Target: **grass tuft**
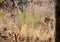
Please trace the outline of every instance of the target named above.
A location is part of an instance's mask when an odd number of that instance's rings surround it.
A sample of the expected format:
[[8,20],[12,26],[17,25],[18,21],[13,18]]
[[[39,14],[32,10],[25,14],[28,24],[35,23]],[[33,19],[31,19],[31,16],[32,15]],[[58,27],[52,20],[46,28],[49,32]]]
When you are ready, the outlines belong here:
[[0,18],[3,18],[4,16],[5,15],[3,10],[0,10]]
[[25,24],[26,20],[26,10],[22,10],[24,11],[21,13],[21,16],[22,24]]
[[32,15],[32,20],[33,24],[35,24],[37,20],[37,15],[38,14],[34,13]]

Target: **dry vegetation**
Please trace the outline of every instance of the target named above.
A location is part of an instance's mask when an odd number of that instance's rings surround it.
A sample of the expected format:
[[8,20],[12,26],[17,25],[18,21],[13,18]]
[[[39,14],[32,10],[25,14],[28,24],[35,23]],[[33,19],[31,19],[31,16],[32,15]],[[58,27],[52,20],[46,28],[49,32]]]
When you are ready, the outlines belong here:
[[[17,38],[17,42],[20,42],[20,41],[22,42],[23,41],[23,42],[54,42],[55,41],[55,35],[54,34],[55,34],[55,7],[54,7],[54,3],[50,3],[48,2],[48,3],[46,2],[45,4],[43,1],[42,6],[41,3],[35,4],[35,3],[29,3],[27,6],[27,7],[25,6],[24,7],[26,7],[23,9],[23,12],[20,11],[20,10],[15,9],[12,11],[12,10],[10,10],[6,12],[6,11],[0,10],[0,17],[1,19],[0,19],[0,32],[5,34],[4,35],[5,35],[4,37],[1,36],[1,38],[5,38],[6,39],[8,37],[8,39],[9,41],[8,42],[15,42],[16,41],[14,37],[15,33]],[[5,36],[7,36],[6,38]],[[47,4],[46,3],[47,3]],[[18,11],[18,12],[17,12]],[[5,13],[4,13],[5,12]],[[1,35],[1,34],[0,34]],[[1,42],[2,42],[2,41]]]

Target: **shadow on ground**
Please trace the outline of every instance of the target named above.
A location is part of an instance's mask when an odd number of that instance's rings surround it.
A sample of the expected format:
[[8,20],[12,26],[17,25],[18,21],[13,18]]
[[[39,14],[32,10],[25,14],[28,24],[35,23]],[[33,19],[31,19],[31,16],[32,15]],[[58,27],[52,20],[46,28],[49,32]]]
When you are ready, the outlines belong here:
[[55,42],[60,42],[60,0],[56,0],[56,37]]

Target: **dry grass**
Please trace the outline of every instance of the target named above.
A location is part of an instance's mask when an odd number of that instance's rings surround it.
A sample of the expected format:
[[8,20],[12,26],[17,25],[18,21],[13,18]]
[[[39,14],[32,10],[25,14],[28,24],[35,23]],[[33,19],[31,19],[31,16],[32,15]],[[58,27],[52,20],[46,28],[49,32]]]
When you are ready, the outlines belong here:
[[[39,40],[45,41],[44,40],[49,40],[47,39],[51,38],[53,42],[54,42],[55,38],[54,36],[55,30],[55,12],[54,7],[48,5],[44,6],[43,5],[41,6],[35,4],[31,4],[31,6],[29,6],[26,8],[26,12],[25,10],[20,14],[17,15],[12,18],[10,17],[11,18],[7,19],[8,23],[7,24],[7,28],[8,28],[6,32],[8,33],[6,35],[9,33],[15,32],[17,34],[23,35],[22,36],[27,38],[28,37],[33,37],[33,39],[36,39],[38,36]],[[49,23],[46,27],[44,20],[46,16],[47,16],[51,17],[48,19],[50,19],[48,23]],[[0,25],[0,29],[3,28],[3,25]],[[4,17],[3,13],[0,12],[2,17],[3,15]],[[53,25],[53,27],[50,26]],[[52,19],[53,21],[51,21]],[[50,23],[52,22],[52,24]],[[32,8],[32,6],[33,6],[33,7]],[[32,12],[32,10],[33,10],[33,11]],[[6,19],[5,18],[5,20],[6,20]],[[8,20],[9,20],[9,21],[8,22]],[[3,24],[4,24],[4,23],[3,22]],[[48,42],[49,42],[50,41],[48,41]]]

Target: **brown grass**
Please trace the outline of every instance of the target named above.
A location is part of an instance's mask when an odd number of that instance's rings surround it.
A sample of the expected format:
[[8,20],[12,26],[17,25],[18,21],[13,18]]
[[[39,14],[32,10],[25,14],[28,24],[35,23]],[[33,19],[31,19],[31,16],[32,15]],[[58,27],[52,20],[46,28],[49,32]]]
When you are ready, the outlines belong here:
[[[55,40],[54,33],[55,33],[55,10],[54,10],[54,7],[52,7],[54,5],[50,6],[46,4],[46,6],[43,5],[41,6],[32,3],[31,6],[29,6],[26,8],[26,12],[23,12],[22,14],[19,14],[13,17],[14,18],[10,17],[10,18],[4,19],[6,22],[8,21],[8,23],[6,25],[8,29],[7,30],[6,32],[7,34],[6,35],[8,35],[8,33],[12,33],[13,32],[17,34],[19,34],[21,35],[27,39],[27,37],[33,37],[34,40],[36,39],[39,38],[39,40],[45,41],[44,40],[48,40],[49,38],[52,38],[52,41],[54,41]],[[46,27],[44,20],[46,16],[49,16],[49,19],[50,19],[47,26]],[[4,27],[3,27],[5,23],[0,24],[0,30],[2,29],[3,30]],[[51,28],[51,25],[53,25],[53,27]],[[3,13],[1,13],[1,11],[0,12],[1,14],[3,14]],[[21,15],[23,16],[21,17]],[[51,24],[51,22],[53,23]],[[33,14],[33,17],[32,14]],[[0,15],[3,16],[3,15]],[[50,21],[53,20],[53,21]],[[35,22],[33,23],[33,22]],[[30,4],[29,4],[30,5]],[[34,13],[34,14],[33,13]],[[7,21],[6,21],[7,20]],[[8,20],[9,20],[9,21]],[[24,22],[24,23],[23,23]],[[2,25],[3,24],[3,25]],[[26,40],[25,41],[26,41]]]

